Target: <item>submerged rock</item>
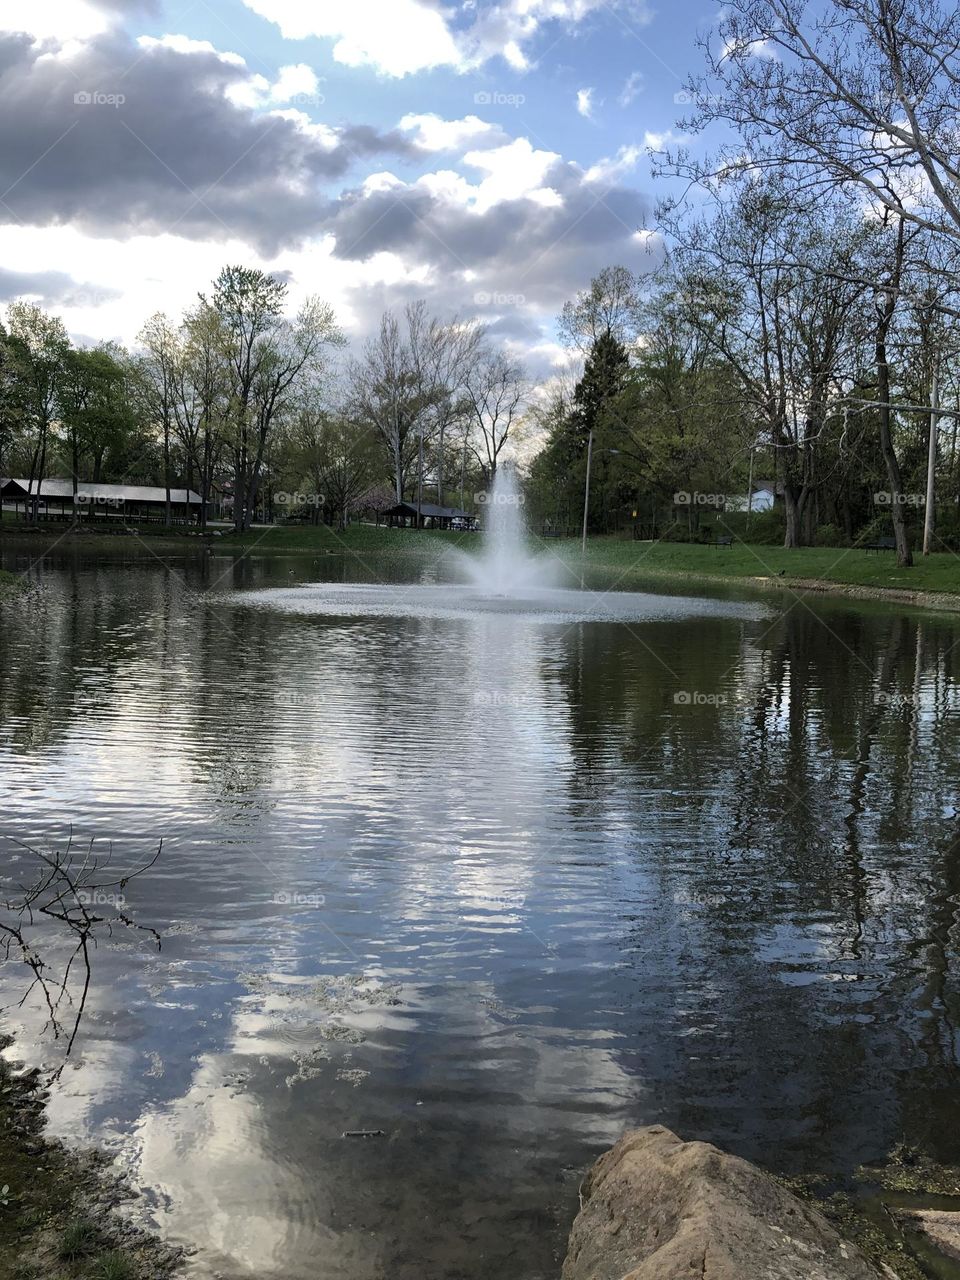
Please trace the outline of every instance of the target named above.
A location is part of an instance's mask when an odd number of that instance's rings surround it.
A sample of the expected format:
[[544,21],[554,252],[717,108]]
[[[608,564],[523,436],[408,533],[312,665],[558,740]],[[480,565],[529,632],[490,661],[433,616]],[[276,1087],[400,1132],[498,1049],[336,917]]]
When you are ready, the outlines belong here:
[[706,1142],[685,1142],[661,1125],[629,1132],[591,1168],[581,1189],[581,1208],[571,1232],[561,1280],[749,1280],[877,1280],[880,1275],[895,1280],[893,1271],[878,1272],[854,1245],[843,1240],[822,1215],[790,1193],[771,1176],[742,1159],[724,1153]]

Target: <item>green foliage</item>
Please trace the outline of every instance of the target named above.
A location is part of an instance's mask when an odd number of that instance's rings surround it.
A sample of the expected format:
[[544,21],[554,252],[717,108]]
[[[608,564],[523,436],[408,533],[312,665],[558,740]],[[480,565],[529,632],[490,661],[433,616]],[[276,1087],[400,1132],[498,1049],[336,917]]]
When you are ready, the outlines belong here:
[[99,1256],[93,1264],[88,1273],[92,1280],[135,1280],[137,1273],[135,1266],[129,1256],[120,1250],[111,1250]]
[[86,1219],[77,1219],[67,1225],[60,1237],[57,1250],[60,1257],[67,1261],[73,1261],[91,1255],[99,1248],[100,1234],[95,1224]]

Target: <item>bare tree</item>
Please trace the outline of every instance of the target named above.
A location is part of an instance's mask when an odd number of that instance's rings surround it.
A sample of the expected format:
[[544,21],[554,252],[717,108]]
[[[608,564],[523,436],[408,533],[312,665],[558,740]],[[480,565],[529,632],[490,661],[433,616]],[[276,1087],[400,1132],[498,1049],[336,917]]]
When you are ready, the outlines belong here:
[[612,266],[603,269],[592,281],[588,288],[579,292],[575,299],[564,304],[559,323],[561,338],[584,354],[590,350],[603,333],[609,333],[628,348],[638,331],[641,290],[637,277],[624,266]]
[[843,359],[849,345],[851,314],[864,289],[855,277],[867,273],[863,262],[850,263],[860,248],[858,228],[843,221],[842,207],[822,208],[815,216],[796,206],[781,184],[752,181],[739,184],[734,200],[719,207],[714,216],[695,220],[689,227],[675,222],[678,245],[675,257],[686,320],[700,331],[715,351],[735,372],[765,441],[773,451],[785,501],[786,547],[800,546],[806,516],[823,477],[818,472],[818,455],[828,415],[828,395],[844,376]]
[[698,130],[717,120],[733,126],[739,138],[712,161],[701,161],[686,153],[673,157],[667,165],[705,183],[737,171],[775,170],[812,198],[837,185],[861,191],[878,207],[947,243],[952,271],[960,245],[960,135],[956,126],[960,65],[960,11],[952,0],[829,0],[815,7],[804,0],[731,0],[725,5],[718,36],[704,38],[708,71],[687,85],[695,108],[687,124]]
[[[56,1037],[67,1035],[66,1055],[72,1050],[86,1006],[92,975],[91,954],[102,937],[110,938],[118,928],[144,932],[160,948],[160,935],[153,929],[137,923],[126,909],[124,891],[131,880],[152,868],[162,850],[162,841],[151,859],[132,871],[118,874],[110,868],[111,856],[96,857],[92,842],[81,852],[74,852],[72,839],[64,850],[48,852],[13,841],[18,853],[7,859],[0,881],[0,962],[23,964],[31,975],[27,987],[16,1007],[22,1007],[34,991],[38,989],[47,1013],[47,1024]],[[40,923],[53,924],[58,932],[52,940],[39,929]],[[65,1023],[61,1012],[66,1006],[72,1011]],[[19,880],[21,863],[27,878]],[[43,949],[37,935],[43,936]]]
[[527,403],[529,387],[523,366],[509,357],[504,351],[486,347],[467,371],[465,390],[472,424],[476,429],[479,444],[473,450],[487,481],[491,482],[496,472],[499,457]]
[[[374,427],[387,450],[397,501],[402,501],[412,470],[417,476],[417,501],[422,501],[426,445],[436,442],[442,446],[446,432],[461,411],[456,399],[479,342],[479,329],[455,320],[445,323],[430,315],[423,300],[406,306],[401,318],[389,311],[383,314],[377,335],[366,342],[361,358],[350,366],[352,415]],[[438,483],[442,493],[442,476]]]

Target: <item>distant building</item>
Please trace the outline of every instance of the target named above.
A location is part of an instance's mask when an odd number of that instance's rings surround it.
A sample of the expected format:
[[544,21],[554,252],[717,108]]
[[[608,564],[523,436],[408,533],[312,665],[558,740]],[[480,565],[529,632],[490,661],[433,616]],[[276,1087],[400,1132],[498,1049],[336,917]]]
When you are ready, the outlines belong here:
[[754,513],[765,512],[773,509],[782,490],[775,481],[759,481],[753,485],[752,494],[752,500],[749,494],[726,496],[724,505],[727,512],[749,512]]
[[478,527],[478,518],[461,509],[440,506],[429,502],[403,501],[383,512],[383,518],[390,527],[415,527],[449,529],[474,530]]
[[[166,492],[164,487],[78,482],[75,496],[73,480],[67,479],[45,479],[31,483],[27,478],[12,478],[0,481],[0,497],[4,505],[28,511],[39,498],[38,515],[44,518],[86,517],[129,520],[159,518],[165,514]],[[174,517],[181,521],[196,518],[202,506],[202,499],[195,491],[182,488],[171,488],[170,499]]]

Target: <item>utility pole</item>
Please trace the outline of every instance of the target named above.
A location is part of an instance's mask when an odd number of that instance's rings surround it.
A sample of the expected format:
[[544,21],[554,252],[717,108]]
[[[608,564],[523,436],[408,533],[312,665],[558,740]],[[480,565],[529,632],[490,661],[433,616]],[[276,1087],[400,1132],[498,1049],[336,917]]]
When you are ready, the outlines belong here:
[[419,432],[418,455],[418,478],[417,501],[417,528],[423,529],[422,503],[423,477],[424,462],[423,435],[423,425],[421,422]]
[[748,491],[748,499],[746,529],[749,530],[752,513],[753,485],[755,446],[751,446],[749,460]]
[[923,542],[923,555],[930,555],[935,523],[935,479],[939,426],[939,362],[935,359],[931,381],[930,414],[927,471]]
[[592,458],[593,438],[593,431],[591,427],[588,438],[588,445],[586,465],[585,492],[582,531],[581,580],[581,588],[583,587],[584,577],[586,546],[590,489],[590,478]]

